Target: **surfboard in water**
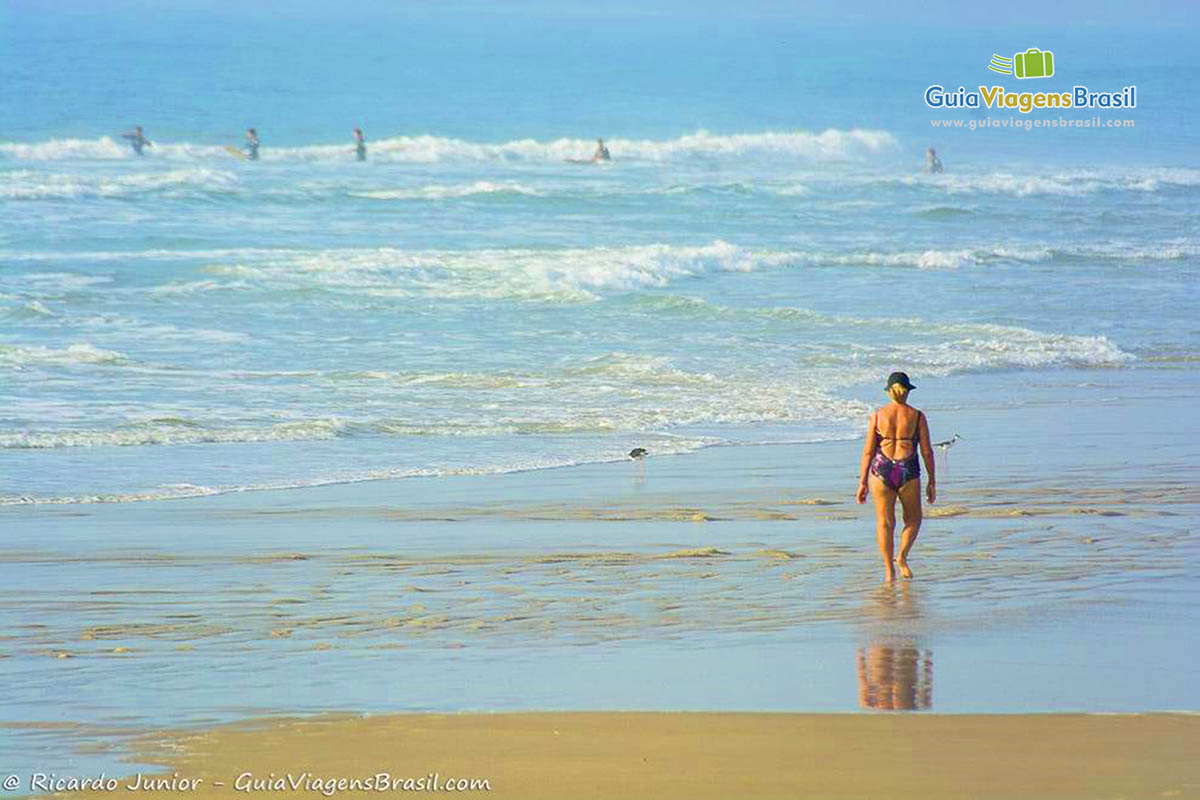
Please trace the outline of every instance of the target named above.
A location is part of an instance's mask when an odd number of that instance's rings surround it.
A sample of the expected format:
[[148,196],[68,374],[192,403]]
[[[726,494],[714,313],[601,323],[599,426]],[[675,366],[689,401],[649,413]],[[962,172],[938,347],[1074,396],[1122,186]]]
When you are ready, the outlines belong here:
[[241,159],[246,160],[249,158],[244,151],[232,145],[225,145],[225,150],[232,155]]

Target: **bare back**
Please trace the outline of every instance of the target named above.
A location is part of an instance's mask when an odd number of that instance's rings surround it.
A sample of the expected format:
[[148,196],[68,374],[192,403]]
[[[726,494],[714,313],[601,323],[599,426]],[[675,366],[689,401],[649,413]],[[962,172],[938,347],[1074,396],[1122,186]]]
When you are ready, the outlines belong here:
[[888,459],[899,460],[908,458],[916,452],[916,445],[922,433],[920,429],[922,416],[919,410],[910,406],[897,403],[892,403],[876,410],[875,415],[876,434],[878,441],[878,448]]

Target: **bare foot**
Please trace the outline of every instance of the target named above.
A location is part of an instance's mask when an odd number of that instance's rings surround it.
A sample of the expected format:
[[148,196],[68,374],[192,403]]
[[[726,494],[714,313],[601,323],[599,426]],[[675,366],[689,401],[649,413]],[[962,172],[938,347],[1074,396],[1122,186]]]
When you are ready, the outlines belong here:
[[911,580],[913,578],[913,574],[908,565],[906,560],[897,560],[897,565],[903,578]]
[[885,583],[890,584],[895,583],[895,571],[890,563],[885,566]]

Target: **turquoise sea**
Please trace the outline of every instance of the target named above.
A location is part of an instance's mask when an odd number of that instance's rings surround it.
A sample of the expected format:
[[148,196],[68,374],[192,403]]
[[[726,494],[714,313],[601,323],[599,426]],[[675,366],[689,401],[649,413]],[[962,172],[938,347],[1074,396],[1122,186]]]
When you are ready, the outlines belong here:
[[[375,651],[334,648],[326,682],[307,674],[315,640],[292,646],[294,626],[245,612],[255,587],[287,586],[271,603],[334,601],[327,615],[373,612],[375,621],[424,619],[433,603],[407,597],[393,614],[387,580],[364,576],[357,595],[336,594],[345,559],[411,548],[431,576],[507,547],[519,565],[547,549],[603,546],[577,525],[612,513],[612,499],[573,497],[588,482],[653,480],[656,459],[677,455],[669,497],[608,544],[652,558],[701,544],[740,554],[790,547],[785,524],[695,541],[672,528],[726,450],[748,471],[712,490],[716,505],[743,522],[731,490],[748,485],[757,458],[780,493],[793,477],[767,445],[787,444],[797,466],[845,463],[804,497],[851,495],[861,426],[889,371],[904,368],[946,422],[934,435],[963,432],[955,476],[993,500],[997,464],[1009,484],[1049,497],[1065,481],[1113,490],[1136,483],[1141,504],[1185,503],[1183,516],[1120,531],[1172,541],[1194,570],[1192,462],[1170,454],[1168,420],[1200,386],[1200,136],[1193,88],[1200,77],[1200,32],[1169,5],[1124,21],[1117,12],[1075,25],[986,25],[979,20],[836,17],[768,4],[740,9],[379,4],[258,4],[40,3],[0,2],[0,530],[7,625],[0,652],[10,687],[5,722],[90,722],[82,738],[107,742],[105,725],[195,724],[273,710],[537,707],[849,708],[814,671],[803,689],[781,689],[796,634],[750,624],[758,583],[732,567],[734,617],[686,587],[703,569],[662,578],[721,642],[758,641],[776,682],[721,699],[716,680],[694,678],[709,694],[636,693],[606,668],[666,675],[691,658],[649,624],[647,651],[623,633],[612,661],[594,657],[584,676],[518,692],[522,674],[566,675],[576,649],[608,642],[605,601],[551,635],[533,625],[454,651],[469,624],[404,645],[431,657],[399,683],[346,693]],[[1137,89],[1137,109],[1042,113],[928,109],[922,97],[929,84],[1036,91]],[[982,700],[965,689],[949,709],[1164,709],[1187,669],[1176,651],[1162,689],[1120,703],[1104,692]],[[876,604],[852,575],[875,577],[869,530],[859,547],[821,550],[828,566],[812,614]],[[1036,451],[1094,399],[1105,422],[1084,426],[1104,458],[1097,466]],[[424,518],[386,514],[453,486],[436,519],[497,519],[463,529],[495,540],[420,538]],[[1089,590],[1122,602],[1147,599],[1146,584],[1043,585],[1027,577],[1056,615]],[[464,579],[570,595],[570,586],[541,572],[522,578],[505,560],[472,563]],[[989,58],[1033,48],[1054,51],[1056,76],[1035,82],[989,72]],[[6,739],[23,763],[108,764],[107,755],[61,756],[54,731]],[[1185,609],[1185,574],[1153,545],[1127,555]],[[920,600],[935,618],[984,619],[974,586]],[[1013,120],[1133,120],[1129,127],[1013,128]],[[293,550],[330,571],[282,576],[274,558]],[[947,551],[969,558],[988,523],[975,521]],[[249,126],[262,137],[259,162],[231,156]],[[213,686],[262,669],[243,702]],[[971,638],[942,646],[965,660],[996,645]],[[138,124],[153,143],[140,158],[120,135]],[[549,648],[535,667],[515,655],[514,641]],[[493,608],[494,616],[544,620],[537,606]],[[565,519],[566,538],[512,520]],[[804,591],[764,601],[769,615],[807,600]],[[446,684],[460,674],[504,681],[468,690]],[[266,518],[294,506],[312,512],[282,528]],[[640,477],[624,462],[634,445],[651,451]],[[997,602],[1019,617],[1038,605],[1006,595]],[[365,129],[368,159],[356,162],[350,132]],[[163,605],[104,595],[162,591]],[[613,160],[582,164],[601,136]],[[968,430],[966,412],[982,400],[991,415]],[[946,171],[924,172],[925,148],[935,147]],[[196,590],[172,610],[177,574]],[[277,686],[303,687],[306,700],[280,700]],[[97,642],[124,657],[88,661]],[[1045,686],[1071,686],[1043,662]],[[403,591],[459,589],[404,580]],[[604,576],[618,586],[642,566]]]
[[[451,472],[496,472],[619,459],[635,444],[677,453],[720,442],[824,439],[857,429],[865,407],[858,393],[898,366],[924,378],[973,372],[1091,367],[1153,369],[1194,363],[1200,185],[1196,133],[1180,107],[1198,65],[1185,33],[957,36],[922,59],[928,40],[851,27],[812,30],[801,18],[687,19],[412,13],[367,9],[367,19],[185,11],[133,15],[85,6],[61,15],[17,3],[5,17],[4,70],[11,90],[0,101],[0,393],[1,502],[119,501]],[[922,96],[926,85],[1004,81],[986,68],[992,50],[1017,50],[1029,38],[1057,48],[1063,86],[1140,87],[1131,129],[934,131]],[[244,162],[223,151],[250,125],[260,130],[262,161]],[[139,123],[153,143],[139,159],[119,135]],[[614,159],[601,167],[564,161],[589,157],[603,135]],[[922,175],[924,147],[937,147],[946,173]],[[349,133],[365,128],[369,159],[356,164]]]

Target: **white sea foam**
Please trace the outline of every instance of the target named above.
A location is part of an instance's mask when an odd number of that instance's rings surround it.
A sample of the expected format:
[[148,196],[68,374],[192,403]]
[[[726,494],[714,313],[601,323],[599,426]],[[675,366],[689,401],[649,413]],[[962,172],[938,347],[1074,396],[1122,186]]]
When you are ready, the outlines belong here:
[[157,141],[144,151],[145,156],[137,156],[128,144],[105,136],[94,139],[53,139],[41,142],[27,143],[0,142],[0,158],[24,161],[106,161],[123,160],[141,163],[152,163],[163,160],[174,161],[194,161],[206,159],[221,159],[228,163],[231,157],[222,144],[172,143]]
[[265,427],[226,428],[205,428],[179,420],[167,420],[130,426],[112,430],[88,430],[68,429],[0,434],[0,449],[50,449],[84,447],[118,447],[215,443],[243,443],[334,439],[345,426],[337,419],[322,419],[279,424]]
[[37,300],[26,303],[23,308],[34,314],[42,316],[53,316],[53,313]]
[[[820,161],[856,159],[899,150],[896,138],[886,131],[863,129],[841,130],[830,129],[822,132],[788,131],[720,135],[701,131],[666,140],[629,139],[615,138],[606,141],[616,160],[668,161],[700,157],[712,159],[764,156]],[[425,163],[448,161],[485,162],[559,162],[574,158],[589,158],[594,150],[594,140],[562,138],[548,141],[531,138],[498,143],[486,143],[429,135],[386,137],[368,142],[371,161]],[[93,140],[59,139],[36,143],[0,143],[0,157],[26,161],[139,159],[130,148],[108,136]],[[260,154],[264,162],[351,161],[355,158],[352,147],[340,144],[274,147],[266,137]],[[157,142],[146,150],[147,159],[181,160],[230,159],[223,145]]]
[[220,279],[162,285],[155,292],[172,293],[259,288],[322,288],[381,296],[411,296],[515,298],[587,302],[606,292],[622,292],[657,287],[715,272],[744,272],[802,266],[845,265],[950,269],[1004,257],[992,250],[939,250],[843,253],[829,252],[753,250],[718,240],[702,246],[654,245],[551,250],[411,251],[390,249],[284,252],[277,257],[230,253],[221,258],[232,263],[210,265],[204,271]]
[[[243,258],[276,257],[292,254],[303,254],[311,251],[288,248],[219,248],[200,250],[178,249],[161,249],[110,251],[55,251],[51,250],[35,251],[0,251],[0,260],[11,262],[36,262],[70,260],[101,262],[146,260],[177,261],[209,260],[225,258]],[[30,273],[21,277],[28,281],[46,281],[61,277],[72,277],[85,278],[90,282],[110,282],[112,278],[105,276],[96,277],[78,276],[74,273]]]
[[[4,306],[0,306],[0,312],[6,318],[13,320],[42,320],[56,316],[53,312],[38,300],[32,300],[27,302]],[[12,298],[18,300],[21,298]],[[0,298],[2,300],[7,298]]]
[[947,374],[970,370],[1008,368],[1033,368],[1053,366],[1099,367],[1120,365],[1134,360],[1134,356],[1123,351],[1105,336],[1079,336],[1045,333],[1008,326],[964,325],[960,326],[936,326],[934,330],[943,335],[961,332],[963,337],[933,344],[911,345],[896,354],[910,363],[922,365],[931,374]]
[[[145,502],[260,491],[285,490],[405,478],[508,474],[629,460],[625,448],[610,446],[586,456],[559,456],[527,457],[504,460],[494,464],[473,466],[451,465],[433,465],[425,467],[363,470],[302,479],[212,486],[183,483],[164,484],[152,490],[53,496],[0,495],[0,505],[54,505]],[[656,456],[681,454],[724,443],[718,439],[710,437],[679,437],[667,435],[655,435],[646,440]]]
[[187,295],[211,291],[220,292],[247,290],[252,288],[250,284],[244,281],[232,281],[222,282],[210,280],[202,280],[163,284],[150,289],[151,294],[163,296],[176,295]]
[[[986,245],[946,249],[778,250],[750,249],[719,240],[696,246],[666,244],[568,249],[403,250],[392,248],[310,250],[235,249],[200,251],[83,252],[70,254],[28,253],[0,253],[0,259],[14,262],[65,259],[84,261],[188,260],[202,263],[205,277],[166,282],[137,291],[159,296],[198,295],[214,292],[321,289],[377,297],[505,298],[585,303],[607,293],[663,287],[707,274],[825,266],[902,268],[949,270],[1007,262],[1027,263],[1086,260],[1124,262],[1189,259],[1200,256],[1200,242],[1178,238],[1153,245],[1118,242],[1056,246]],[[0,286],[54,292],[80,290],[111,281],[111,277],[49,271],[0,280]]]
[[497,182],[480,180],[468,184],[452,185],[427,185],[415,188],[376,189],[350,192],[350,196],[379,200],[444,199],[467,197],[476,195],[499,194],[506,194],[530,196],[540,196],[542,192],[515,181],[503,181]]
[[965,174],[945,173],[933,176],[912,176],[885,180],[884,182],[938,189],[954,194],[996,194],[1023,197],[1042,195],[1079,197],[1107,192],[1157,192],[1167,188],[1190,187],[1200,186],[1200,169],[1178,168],[1132,168],[1124,170],[1089,170],[1067,171],[1044,174],[1022,174],[1000,171],[982,174]]
[[1072,248],[1051,248],[1052,257],[1062,258],[1125,261],[1170,261],[1200,256],[1200,244],[1190,241],[1178,240],[1147,247],[1148,246],[1119,242],[1115,242],[1093,245],[1083,245]]
[[105,136],[97,139],[86,140],[80,139],[52,139],[47,141],[32,143],[0,143],[0,155],[8,158],[22,160],[98,159],[115,159],[136,157],[130,147],[118,143],[110,137]]
[[120,353],[96,347],[89,343],[84,342],[70,345],[64,348],[58,348],[39,346],[13,346],[0,344],[0,364],[16,367],[39,365],[95,365],[99,364],[112,365],[126,363],[130,360]]
[[981,263],[989,257],[988,250],[923,250],[883,252],[877,251],[863,251],[845,254],[831,253],[809,253],[797,254],[797,261],[808,264],[849,265],[895,267],[913,267],[921,269],[957,269],[963,266]]
[[[369,248],[314,250],[234,249],[195,251],[84,252],[67,254],[15,252],[0,253],[0,262],[35,262],[60,259],[83,262],[196,261],[203,275],[121,290],[125,295],[142,293],[163,299],[214,294],[321,290],[378,299],[411,297],[509,299],[546,302],[592,302],[605,295],[672,286],[713,273],[792,269],[821,266],[935,270],[978,268],[1001,263],[1108,262],[1131,265],[1146,261],[1172,261],[1200,257],[1200,243],[1190,239],[1173,239],[1154,244],[1119,242],[1054,246],[992,245],[938,249],[784,250],[751,249],[718,240],[695,246],[665,244],[563,249],[404,250],[392,248]],[[112,277],[56,271],[0,276],[0,288],[11,289],[22,303],[52,301],[61,293],[89,290],[106,291]]]
[[[480,372],[390,372],[385,370],[244,372],[210,371],[191,375],[257,397],[255,386],[268,381],[282,402],[287,403],[287,386],[302,382],[306,390],[331,391],[345,398],[347,417],[303,419],[283,423],[230,425],[222,421],[157,418],[100,429],[34,429],[0,435],[0,449],[36,449],[318,440],[347,436],[488,437],[664,431],[683,426],[775,423],[837,424],[858,419],[866,407],[830,393],[871,379],[885,365],[902,361],[926,375],[947,375],[966,371],[1022,368],[1119,366],[1134,359],[1105,337],[1042,332],[1015,326],[928,321],[924,319],[844,317],[791,308],[737,308],[713,305],[699,299],[663,298],[647,304],[647,310],[719,316],[773,318],[805,330],[859,331],[852,339],[882,344],[859,344],[844,356],[836,342],[782,370],[772,366],[749,367],[720,358],[710,359],[704,369],[686,368],[667,356],[617,351],[526,371]],[[58,350],[43,348],[0,348],[0,364],[126,363],[121,355],[85,345]],[[437,398],[428,412],[399,418],[357,418],[354,384],[364,385],[377,409],[386,410],[394,401],[411,402],[417,390],[422,398]]]
[[[720,135],[702,131],[666,140],[612,138],[606,142],[616,160],[670,161],[700,157],[712,159],[764,156],[794,158],[817,161],[854,159],[897,150],[899,142],[887,131],[855,129],[851,130],[829,130],[819,133],[800,131]],[[369,144],[371,160],[428,163],[447,161],[553,162],[590,157],[595,148],[594,140],[565,138],[548,141],[529,138],[494,144],[434,136],[402,136],[375,140]],[[352,156],[349,150],[339,145],[262,150],[265,160],[349,160]]]
[[109,313],[71,318],[72,326],[85,331],[97,331],[109,335],[116,334],[127,337],[133,336],[142,341],[163,342],[167,341],[200,342],[208,344],[234,344],[250,342],[253,337],[244,333],[209,328],[185,327],[148,321],[132,317]]
[[540,250],[408,251],[392,249],[314,251],[302,254],[289,253],[283,258],[237,259],[237,263],[209,266],[205,271],[221,279],[163,285],[156,292],[184,292],[224,290],[252,285],[279,288],[320,287],[380,296],[501,297],[579,301],[594,299],[597,292],[624,291],[669,285],[672,281],[715,271],[747,271],[786,264],[791,256],[785,253],[751,251],[718,241],[698,247],[655,245],[607,248]]
[[887,317],[881,318],[821,314],[808,309],[792,307],[758,307],[742,308],[713,304],[699,298],[685,298],[669,295],[645,299],[640,302],[655,313],[672,312],[696,316],[733,317],[766,317],[807,329],[829,328],[841,331],[878,329],[889,336],[854,335],[856,340],[883,341],[899,338],[898,345],[858,343],[852,356],[840,360],[834,353],[822,352],[815,357],[814,365],[834,366],[834,371],[825,378],[830,386],[852,386],[873,374],[874,366],[859,371],[859,363],[884,364],[900,359],[930,374],[944,375],[976,369],[1003,369],[1020,367],[1073,366],[1109,367],[1125,364],[1136,359],[1106,337],[1043,332],[1021,327],[982,323],[942,322],[920,318]]
[[[15,275],[10,278],[6,276],[0,276],[0,281],[8,285],[23,289],[32,289],[36,291],[75,291],[99,285],[111,283],[113,279],[106,275],[93,275],[55,271],[53,272],[35,272]],[[23,260],[19,258],[5,259],[14,261]]]
[[23,170],[0,174],[0,200],[74,199],[122,197],[150,193],[166,193],[227,191],[236,186],[236,176],[226,171],[201,168],[193,168],[153,172],[140,172],[117,175],[92,175]]

